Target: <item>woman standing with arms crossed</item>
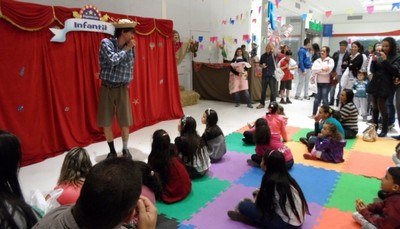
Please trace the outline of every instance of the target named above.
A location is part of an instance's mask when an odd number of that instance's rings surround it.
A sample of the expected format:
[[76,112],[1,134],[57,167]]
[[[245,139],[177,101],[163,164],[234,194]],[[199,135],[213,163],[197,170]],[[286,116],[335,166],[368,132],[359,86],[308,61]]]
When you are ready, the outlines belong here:
[[334,60],[329,57],[330,50],[328,46],[323,46],[320,52],[321,57],[314,61],[312,67],[312,74],[313,74],[312,78],[317,84],[317,94],[314,100],[312,115],[314,118],[316,114],[322,99],[324,105],[329,105],[328,97],[330,90],[330,74],[334,66]]
[[371,72],[373,75],[372,79],[367,89],[368,93],[372,94],[373,98],[372,102],[373,106],[373,123],[378,126],[378,121],[379,113],[382,117],[382,131],[377,135],[380,137],[386,137],[388,130],[388,113],[386,103],[389,95],[394,92],[395,88],[394,81],[395,77],[399,74],[400,64],[400,57],[396,52],[397,48],[395,40],[391,37],[385,37],[382,42],[382,51],[376,52],[372,58],[371,67]]

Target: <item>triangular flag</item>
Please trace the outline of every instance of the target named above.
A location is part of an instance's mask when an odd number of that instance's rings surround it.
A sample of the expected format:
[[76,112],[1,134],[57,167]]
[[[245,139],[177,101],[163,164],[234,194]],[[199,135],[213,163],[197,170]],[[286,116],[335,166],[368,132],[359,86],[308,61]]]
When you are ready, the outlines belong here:
[[354,15],[353,14],[353,10],[354,9],[350,8],[345,11],[347,11],[347,15],[350,16]]
[[333,11],[326,11],[325,14],[326,17],[329,18],[331,16],[332,12]]
[[394,8],[400,9],[400,2],[396,2],[398,3],[392,3],[392,10],[396,9]]
[[279,22],[281,22],[282,17],[281,16],[277,16],[276,20]]
[[255,17],[253,20],[252,18],[252,23],[257,23],[257,19]]
[[367,6],[367,10],[368,14],[372,14],[374,11],[374,5],[370,5],[372,6]]

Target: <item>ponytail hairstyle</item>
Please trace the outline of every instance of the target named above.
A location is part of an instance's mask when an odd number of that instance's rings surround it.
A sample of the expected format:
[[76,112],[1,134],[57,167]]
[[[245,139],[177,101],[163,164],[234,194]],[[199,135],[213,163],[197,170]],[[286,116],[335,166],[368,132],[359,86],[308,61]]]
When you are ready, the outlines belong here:
[[270,114],[275,114],[277,112],[279,104],[278,106],[278,103],[276,101],[272,101],[272,103],[271,101],[268,107],[268,111],[269,109]]

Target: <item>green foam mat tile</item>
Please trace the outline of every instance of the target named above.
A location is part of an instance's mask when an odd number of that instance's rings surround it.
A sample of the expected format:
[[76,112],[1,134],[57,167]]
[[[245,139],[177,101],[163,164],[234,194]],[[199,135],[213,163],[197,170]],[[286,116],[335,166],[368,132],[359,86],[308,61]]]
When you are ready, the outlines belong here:
[[254,154],[255,152],[255,145],[250,145],[246,144],[242,141],[243,135],[242,133],[234,132],[226,136],[226,144],[229,151],[233,151],[248,154]]
[[206,176],[198,179],[192,180],[192,190],[188,197],[181,201],[173,204],[166,204],[161,202],[157,202],[157,207],[159,214],[163,214],[170,218],[174,218],[181,222],[185,220],[190,219],[192,215],[200,210],[200,208],[205,207],[208,202],[213,200],[215,197],[219,196],[221,192],[225,191],[227,188],[231,186],[230,182]]
[[377,193],[380,189],[380,185],[381,181],[375,178],[369,178],[362,176],[355,175],[347,173],[341,173],[341,174],[334,189],[333,189],[331,197],[325,207],[334,207],[346,212],[347,211],[355,211],[355,202],[358,198],[362,200],[367,204],[371,203],[377,197]]
[[354,147],[358,139],[359,138],[354,138],[356,139],[346,139],[346,144],[345,149],[350,150],[352,150]]

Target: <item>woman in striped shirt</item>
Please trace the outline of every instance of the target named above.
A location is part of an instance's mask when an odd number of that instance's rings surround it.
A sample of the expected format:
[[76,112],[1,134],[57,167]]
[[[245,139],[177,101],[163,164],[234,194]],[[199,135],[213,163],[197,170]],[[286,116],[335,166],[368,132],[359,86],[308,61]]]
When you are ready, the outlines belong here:
[[354,94],[352,90],[350,89],[344,89],[341,93],[340,118],[340,120],[339,120],[342,125],[345,132],[345,138],[348,139],[356,138],[356,136],[358,132],[358,111],[354,103],[353,102]]

